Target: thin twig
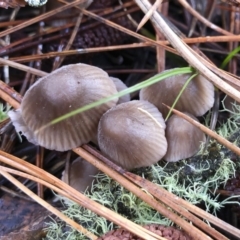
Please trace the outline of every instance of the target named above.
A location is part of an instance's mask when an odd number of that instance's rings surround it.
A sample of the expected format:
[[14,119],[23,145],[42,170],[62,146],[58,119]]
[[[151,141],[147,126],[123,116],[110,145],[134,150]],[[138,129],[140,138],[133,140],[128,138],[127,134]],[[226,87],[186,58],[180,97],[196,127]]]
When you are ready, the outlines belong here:
[[152,7],[144,16],[138,26],[136,31],[138,32],[141,27],[142,29],[142,27],[149,19],[153,13],[159,6],[162,2],[162,0],[156,0]]
[[[13,97],[13,96],[9,94],[11,89],[10,89],[8,85],[7,85],[2,81],[0,79],[0,98],[5,100],[8,104],[10,104],[12,107],[17,108],[19,107],[19,102],[14,98]],[[16,95],[19,97],[19,96],[18,92]]]
[[16,186],[31,198],[33,199],[45,208],[67,223],[72,226],[80,232],[84,234],[88,237],[92,239],[92,240],[96,240],[98,237],[91,233],[80,225],[75,222],[71,219],[66,216],[58,210],[45,201],[39,197],[34,193],[26,187],[20,182],[12,176],[7,172],[2,169],[4,168],[0,166],[0,171],[1,175],[2,175]]
[[181,5],[186,9],[196,18],[203,23],[208,27],[224,35],[231,36],[235,34],[232,34],[232,33],[225,30],[212,23],[208,20],[205,18],[189,5],[186,0],[178,0]]
[[[159,200],[167,204],[171,207],[176,211],[180,213],[191,221],[197,226],[205,230],[209,234],[221,240],[226,238],[218,232],[209,226],[202,222],[201,223],[194,217],[189,214],[185,215],[184,209],[187,209],[195,215],[207,220],[222,229],[235,236],[240,236],[240,231],[236,228],[216,217],[199,208],[188,202],[180,198],[158,185],[154,184],[151,182],[125,170],[115,164],[111,161],[110,161],[88,145],[84,145],[83,148],[90,153],[99,159],[112,168],[120,174],[126,177],[133,182],[139,186],[147,191]],[[172,202],[177,205],[171,205]]]
[[[64,49],[64,51],[68,51],[71,47],[74,40],[75,39],[78,32],[78,30],[80,26],[82,19],[83,14],[81,12],[78,17],[75,25],[69,40],[67,44]],[[57,69],[62,63],[64,61],[64,57],[60,57],[62,58],[56,58],[54,64],[53,70]]]
[[159,212],[168,218],[182,228],[190,235],[195,239],[201,239],[206,240],[207,238],[212,239],[195,227],[191,225],[182,218],[177,215],[161,204],[160,203],[130,182],[124,177],[115,171],[104,164],[95,157],[88,152],[82,148],[76,148],[72,150],[93,165],[99,169],[118,182],[127,189],[133,193],[145,202],[147,203]]
[[[163,19],[157,12],[154,12],[151,18],[152,21],[156,26],[165,36],[171,43],[179,53],[189,64],[195,68],[204,76],[217,87],[240,103],[240,96],[239,91],[238,91],[234,88],[225,82],[206,67],[203,63],[203,62],[207,62],[207,61],[197,54],[191,49],[177,36]],[[135,1],[144,12],[146,12],[150,9],[152,5],[146,0],[135,0]]]
[[[147,42],[142,42],[144,43],[136,43],[120,45],[116,45],[100,47],[89,48],[69,50],[68,51],[54,52],[50,52],[42,54],[28,55],[23,56],[19,57],[13,57],[8,59],[14,61],[19,62],[28,62],[34,60],[47,59],[52,58],[58,56],[67,56],[74,55],[91,53],[108,51],[112,51],[132,48],[149,47],[154,47],[155,45],[151,43]],[[238,35],[236,36],[209,36],[203,37],[189,38],[185,38],[181,39],[182,41],[186,43],[193,44],[211,42],[229,42],[240,41],[240,36]],[[169,41],[165,41],[161,40],[163,41],[156,41],[157,44],[161,44],[158,46],[167,50],[171,49],[171,52],[176,54],[179,55],[178,52],[171,48],[166,49],[165,45],[170,45]]]
[[37,177],[67,192],[74,200],[76,202],[82,206],[109,220],[135,234],[143,238],[151,240],[161,239],[159,236],[136,224],[126,219],[113,211],[112,211],[98,203],[90,199],[81,193],[71,187],[54,176],[47,172],[37,167],[14,156],[4,152],[0,150],[0,161],[13,167]]
[[18,25],[4,31],[0,32],[0,38],[7,35],[19,30],[23,28],[31,25],[45,19],[58,13],[66,10],[81,3],[85,1],[83,0],[77,0],[71,3],[68,3],[65,5],[48,12],[37,17],[33,18]]
[[0,63],[9,65],[10,66],[17,69],[27,72],[29,72],[37,76],[41,76],[42,77],[47,75],[47,73],[43,71],[32,68],[18,63],[14,62],[10,60],[5,60],[7,59],[0,58]]
[[[181,112],[175,109],[172,109],[172,112],[179,116],[183,118],[192,124],[197,127],[205,133],[209,135],[211,137],[215,139],[220,143],[238,155],[240,155],[240,148],[233,144],[223,137],[212,131],[208,128],[206,127],[202,124],[192,118]],[[166,106],[169,110],[170,108],[170,107],[164,104],[162,105]]]

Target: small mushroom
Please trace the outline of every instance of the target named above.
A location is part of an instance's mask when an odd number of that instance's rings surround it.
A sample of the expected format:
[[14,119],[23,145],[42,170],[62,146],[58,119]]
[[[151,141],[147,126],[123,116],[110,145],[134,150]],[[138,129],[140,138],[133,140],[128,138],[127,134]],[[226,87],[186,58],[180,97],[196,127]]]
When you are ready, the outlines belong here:
[[15,111],[10,111],[9,115],[17,131],[20,132],[27,137],[29,141],[49,149],[63,151],[79,146],[90,141],[97,132],[98,123],[102,115],[109,109],[115,105],[118,99],[112,100],[97,107],[88,110],[68,118],[53,125],[47,126],[52,121],[70,112],[101,99],[117,93],[116,88],[106,72],[99,68],[84,64],[73,64],[62,67],[40,79],[28,90],[23,99],[19,110]]
[[[115,85],[118,92],[119,92],[128,88],[127,87],[120,79],[114,77],[110,77],[113,81]],[[130,101],[130,94],[127,94],[123,96],[119,98],[117,105],[118,104],[119,104]]]
[[160,112],[158,110],[154,105],[146,101],[139,101],[135,100],[117,105],[106,112],[100,120],[98,128],[98,141],[101,151],[115,163],[127,169],[131,169],[140,167],[149,166],[157,162],[165,155],[167,148],[167,144],[165,136],[165,123]]
[[[202,143],[206,141],[206,139],[205,135],[201,130],[184,119],[174,114],[168,119],[167,123],[166,132],[166,136],[168,144],[168,147],[166,155],[164,157],[165,160],[171,162],[175,162],[192,156],[199,151],[199,149]],[[191,117],[195,120],[198,121],[195,117],[190,114],[186,113],[185,114]]]
[[[98,174],[99,172],[99,170],[94,166],[82,158],[80,157],[75,160],[74,160],[70,166],[69,173],[70,171],[69,178],[69,185],[75,189],[80,192],[84,192],[87,188],[91,188],[92,184],[94,180],[94,176]],[[62,176],[62,181],[67,182],[67,176],[65,172],[66,171],[63,171]]]
[[[201,116],[207,112],[214,104],[214,88],[213,84],[203,77],[203,76],[199,74],[193,79],[192,79],[182,94],[175,106],[176,110],[188,112],[195,116]],[[171,107],[183,86],[191,75],[189,74],[182,74],[180,75],[176,75],[165,79],[145,88],[141,89],[140,94],[140,100],[146,100],[154,104],[159,110],[162,114],[165,119],[169,110],[161,103],[164,103]],[[171,70],[167,70],[166,72]]]

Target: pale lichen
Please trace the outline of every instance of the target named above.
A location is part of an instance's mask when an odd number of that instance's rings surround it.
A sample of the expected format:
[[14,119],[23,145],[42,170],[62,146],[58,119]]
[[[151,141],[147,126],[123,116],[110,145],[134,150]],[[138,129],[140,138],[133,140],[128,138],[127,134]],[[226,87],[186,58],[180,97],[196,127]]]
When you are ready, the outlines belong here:
[[[230,197],[221,202],[216,194],[216,190],[223,184],[223,185],[231,178],[235,176],[235,171],[240,165],[239,156],[229,150],[212,139],[206,152],[199,151],[197,155],[176,163],[166,163],[162,161],[150,167],[140,169],[134,172],[163,187],[171,192],[195,205],[204,203],[206,211],[216,214],[225,204],[234,203]],[[158,224],[169,225],[173,224],[172,222],[154,210],[141,200],[104,174],[99,174],[95,182],[92,187],[91,193],[87,192],[85,194],[90,198],[100,203],[118,213],[139,224],[160,223]],[[65,202],[67,208],[64,213],[81,224],[96,235],[100,235],[111,230],[116,226],[105,219],[98,216],[90,211],[83,208],[69,201]],[[239,129],[240,121],[240,107],[234,105],[237,111],[233,112],[230,118],[218,130],[219,134],[240,146],[240,133]],[[63,223],[52,222],[48,228],[48,232],[47,239],[67,239],[71,240],[80,239],[88,239],[69,227],[66,229]]]

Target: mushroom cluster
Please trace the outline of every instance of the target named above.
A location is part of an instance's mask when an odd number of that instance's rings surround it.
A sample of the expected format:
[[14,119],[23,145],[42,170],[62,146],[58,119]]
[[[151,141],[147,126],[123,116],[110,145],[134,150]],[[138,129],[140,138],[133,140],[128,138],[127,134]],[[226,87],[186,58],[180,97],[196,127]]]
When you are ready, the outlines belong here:
[[[169,78],[145,88],[140,91],[140,100],[130,101],[129,95],[119,99],[117,98],[101,105],[75,115],[54,124],[49,124],[59,117],[84,106],[117,93],[127,87],[118,79],[109,77],[107,73],[99,68],[83,64],[71,64],[63,67],[38,80],[26,93],[19,109],[15,111],[10,111],[9,115],[17,131],[25,135],[29,141],[47,148],[62,151],[69,150],[91,141],[96,142],[102,152],[117,164],[127,169],[148,166],[157,162],[163,158],[168,161],[177,161],[191,156],[197,152],[201,143],[205,141],[205,135],[198,129],[182,119],[172,115],[165,125],[164,118],[167,114],[167,110],[162,106],[162,102],[171,106],[178,94],[190,75],[184,74]],[[197,76],[188,85],[177,103],[176,108],[193,117],[202,115],[211,108],[214,102],[214,88],[212,84],[201,76]]]
[[[190,157],[197,153],[202,142],[207,141],[202,131],[185,120],[173,114],[166,123],[166,136],[168,144],[167,154],[163,157],[167,161],[173,162]],[[190,82],[180,97],[175,107],[177,110],[182,111],[197,121],[196,116],[201,116],[207,112],[214,104],[214,86],[200,74],[190,81]],[[181,74],[167,78],[141,90],[140,95],[140,100],[146,100],[154,104],[165,117],[167,116],[168,110],[162,103],[172,106],[179,93],[190,76],[190,74]],[[170,71],[168,70],[164,72]]]
[[[168,110],[162,103],[164,103],[170,106],[174,103],[175,99],[190,76],[190,74],[183,74],[168,78],[140,90],[140,101],[132,101],[118,105],[112,108],[105,113],[100,120],[98,128],[98,144],[102,152],[114,162],[127,169],[132,169],[153,164],[163,158],[167,161],[173,162],[190,157],[197,153],[201,144],[206,141],[204,133],[196,127],[185,120],[173,114],[166,123],[166,137],[165,134],[165,124],[163,118],[167,116]],[[175,108],[184,112],[196,120],[195,116],[200,116],[204,114],[213,106],[214,100],[214,86],[202,76],[198,74],[187,86],[176,105]]]

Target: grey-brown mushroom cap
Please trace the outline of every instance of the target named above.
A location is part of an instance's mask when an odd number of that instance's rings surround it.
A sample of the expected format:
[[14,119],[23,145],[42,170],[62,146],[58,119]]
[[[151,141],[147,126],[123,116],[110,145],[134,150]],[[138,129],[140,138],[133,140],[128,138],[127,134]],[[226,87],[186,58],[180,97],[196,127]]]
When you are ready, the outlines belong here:
[[[206,141],[206,139],[205,135],[201,130],[190,123],[184,119],[174,114],[169,118],[167,122],[166,133],[166,137],[168,144],[167,152],[165,156],[164,157],[165,160],[171,162],[175,162],[192,156],[198,152],[202,143]],[[195,117],[190,114],[186,113],[184,113],[191,117],[195,120],[198,121]]]
[[[118,92],[122,91],[123,90],[127,89],[127,86],[119,79],[114,77],[110,77],[113,81],[115,85]],[[119,97],[119,99],[117,103],[118,104],[119,104],[130,101],[130,94],[127,94],[121,97]]]
[[112,81],[109,77],[107,73],[99,68],[84,64],[72,64],[60,68],[48,75],[38,80],[26,93],[21,104],[21,108],[22,118],[27,127],[34,137],[36,143],[46,148],[54,150],[63,151],[79,146],[90,141],[93,136],[97,133],[97,126],[102,114],[115,105],[118,99],[115,99],[101,105],[68,118],[60,122],[45,128],[44,127],[52,121],[65,114],[106,97],[117,93],[116,88]]
[[[201,116],[207,112],[213,105],[214,101],[214,87],[212,83],[211,83],[200,74],[190,81],[190,82],[182,94],[175,107],[178,110],[183,112],[188,112],[195,116]],[[182,74],[167,78],[152,85],[145,88],[141,89],[140,94],[140,100],[146,100],[154,104],[159,110],[162,114],[165,119],[169,110],[161,103],[167,104],[168,106],[172,106],[176,98],[189,77],[192,75],[188,74]],[[166,72],[171,70],[167,70]]]
[[136,101],[125,102],[112,108],[105,113],[100,120],[98,128],[98,141],[101,151],[111,160],[117,164],[127,169],[131,169],[140,167],[149,166],[157,162],[165,155],[167,147],[167,142],[165,136],[165,123],[160,112],[158,110],[154,105],[146,101]]
[[[86,189],[90,190],[93,182],[94,180],[94,176],[98,174],[99,172],[99,170],[94,166],[82,158],[80,157],[76,159],[71,163],[69,171],[69,185],[75,189],[80,192],[84,192]],[[62,181],[67,182],[67,176],[65,172],[66,171],[63,171],[62,176]]]

